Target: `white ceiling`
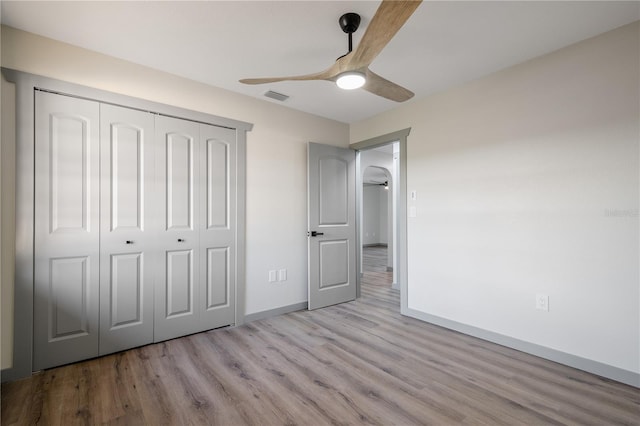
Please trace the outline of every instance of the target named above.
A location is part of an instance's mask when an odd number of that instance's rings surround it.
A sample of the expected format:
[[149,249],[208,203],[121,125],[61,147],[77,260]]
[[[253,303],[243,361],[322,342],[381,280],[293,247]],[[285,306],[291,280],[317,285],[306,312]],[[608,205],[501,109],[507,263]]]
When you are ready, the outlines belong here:
[[[361,27],[353,38],[356,45],[377,8],[378,1],[275,1],[53,2],[19,2],[2,0],[0,20],[3,24],[212,85],[272,102],[262,95],[269,89],[291,96],[284,104],[292,108],[348,123],[355,122],[396,107],[395,103],[360,90],[344,92],[327,81],[285,82],[256,86],[243,85],[237,81],[241,78],[304,74],[323,70],[347,51],[347,37],[338,26],[337,20],[344,12],[356,12],[362,15]],[[415,92],[417,99],[538,56],[640,19],[640,2],[516,1],[487,2],[483,1],[425,1],[370,67],[373,71]]]

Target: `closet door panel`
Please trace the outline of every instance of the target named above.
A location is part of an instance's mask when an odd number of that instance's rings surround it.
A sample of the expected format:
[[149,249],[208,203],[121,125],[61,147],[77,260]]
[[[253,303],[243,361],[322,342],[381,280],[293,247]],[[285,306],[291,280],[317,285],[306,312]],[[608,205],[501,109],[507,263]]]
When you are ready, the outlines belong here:
[[206,297],[204,309],[208,311],[218,308],[229,306],[230,302],[229,298],[230,294],[230,280],[232,273],[230,269],[230,247],[223,247],[221,248],[207,248],[206,253],[206,271],[204,271],[206,275],[205,286]]
[[101,162],[101,258],[100,341],[99,350],[101,355],[153,342],[154,289],[153,284],[154,265],[157,257],[155,246],[157,226],[154,195],[154,118],[152,114],[122,107],[101,104]]
[[199,284],[200,278],[197,272],[200,266],[199,245],[199,237],[198,233],[200,217],[194,213],[199,209],[199,164],[198,159],[200,143],[199,125],[194,122],[161,116],[157,116],[156,124],[157,171],[156,175],[159,197],[157,214],[162,221],[158,234],[158,246],[162,251],[158,265],[155,298],[155,318],[154,341],[159,341],[193,333],[199,331],[198,314],[195,304],[200,298]]
[[34,371],[96,356],[98,352],[99,287],[99,106],[96,102],[36,91],[35,150],[34,296]]
[[193,186],[195,182],[194,169],[194,151],[197,147],[197,140],[189,133],[182,133],[172,132],[165,135],[166,166],[165,170],[166,174],[165,206],[167,217],[167,230],[193,230],[194,191]]
[[[107,301],[109,302],[102,311],[106,318],[101,324],[106,331],[101,334],[101,343],[109,333],[124,327],[128,328],[141,325],[149,321],[144,312],[147,303],[143,303],[144,293],[149,290],[144,288],[143,259],[143,253],[126,253],[122,254],[111,254],[109,263],[102,265],[109,268],[110,280],[104,282],[104,288],[109,292]],[[140,339],[140,341],[132,342],[142,344],[149,342],[145,339]],[[101,344],[101,352],[106,351]]]
[[50,339],[54,341],[72,337],[83,336],[89,334],[89,315],[86,297],[90,280],[87,256],[73,257],[49,258],[50,274],[49,291],[47,292],[50,328]]
[[236,137],[235,130],[202,124],[201,129],[201,178],[204,183],[201,189],[202,204],[200,226],[200,251],[202,267],[200,273],[203,295],[199,300],[200,321],[202,330],[233,324],[235,316],[235,249]]
[[177,250],[166,252],[166,267],[167,271],[166,282],[166,318],[170,319],[181,316],[194,314],[193,305],[194,280],[193,259],[192,250]]

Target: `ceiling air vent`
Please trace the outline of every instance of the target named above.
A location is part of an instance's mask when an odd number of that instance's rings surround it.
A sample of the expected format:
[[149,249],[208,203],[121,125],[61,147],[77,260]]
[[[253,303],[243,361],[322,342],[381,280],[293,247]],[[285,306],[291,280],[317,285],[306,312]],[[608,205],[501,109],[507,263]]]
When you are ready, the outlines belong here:
[[282,102],[287,100],[290,96],[283,94],[269,90],[263,95],[265,96]]

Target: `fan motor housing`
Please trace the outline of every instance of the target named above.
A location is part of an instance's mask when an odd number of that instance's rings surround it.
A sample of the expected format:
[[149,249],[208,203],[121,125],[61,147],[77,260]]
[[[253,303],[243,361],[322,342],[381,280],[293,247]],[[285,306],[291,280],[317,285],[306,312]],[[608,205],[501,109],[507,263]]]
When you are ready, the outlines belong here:
[[358,29],[361,19],[360,15],[356,13],[347,13],[342,15],[339,19],[339,23],[341,28],[345,33],[349,34],[353,33]]

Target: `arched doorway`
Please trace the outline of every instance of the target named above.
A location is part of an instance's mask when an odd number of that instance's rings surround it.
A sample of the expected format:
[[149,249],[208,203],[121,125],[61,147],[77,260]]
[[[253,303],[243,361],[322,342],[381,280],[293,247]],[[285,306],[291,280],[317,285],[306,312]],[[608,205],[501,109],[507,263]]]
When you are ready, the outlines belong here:
[[368,278],[397,289],[399,288],[394,266],[395,262],[396,228],[397,167],[394,153],[398,147],[396,143],[390,143],[370,149],[361,150],[359,155],[360,169],[360,230],[360,275],[369,274]]
[[377,166],[369,166],[364,170],[363,179],[362,229],[363,263],[362,271],[379,272],[391,272],[393,268],[392,219],[392,189],[392,179],[391,172],[385,168]]

